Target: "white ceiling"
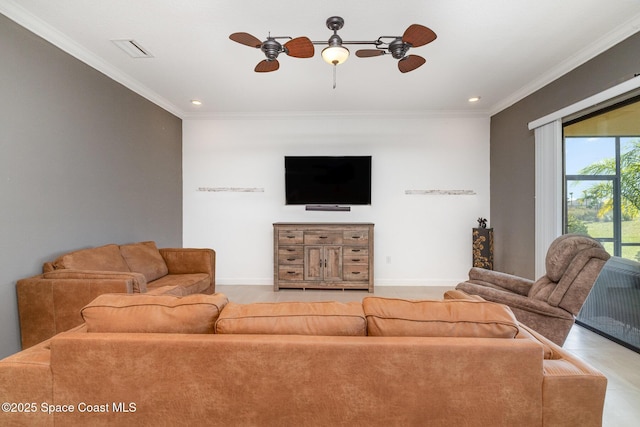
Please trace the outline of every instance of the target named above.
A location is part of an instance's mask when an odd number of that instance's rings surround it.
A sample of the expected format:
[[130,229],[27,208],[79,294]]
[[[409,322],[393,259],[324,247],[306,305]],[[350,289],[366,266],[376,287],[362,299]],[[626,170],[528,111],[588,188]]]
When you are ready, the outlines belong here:
[[[182,118],[251,114],[330,112],[373,112],[377,113],[442,112],[496,113],[615,44],[640,30],[640,0],[408,0],[395,2],[375,0],[324,0],[304,3],[299,0],[102,0],[0,0],[0,12],[73,55]],[[315,41],[326,41],[332,33],[325,25],[326,18],[335,15],[343,17],[346,25],[338,34],[345,40],[374,40],[381,36],[400,36],[410,24],[418,23],[433,29],[439,37],[432,43],[409,52],[427,58],[426,64],[411,73],[401,74],[392,55],[370,58],[357,58],[354,51],[372,46],[346,46],[352,51],[349,60],[337,68],[337,88],[333,89],[332,67],[321,60],[319,45],[312,59],[298,59],[280,55],[280,70],[270,73],[255,73],[253,69],[264,57],[261,51],[232,42],[228,37],[233,32],[247,32],[262,40],[270,33],[274,36],[306,36]],[[112,43],[112,39],[134,39],[153,54],[153,58],[132,59]],[[198,107],[191,105],[190,99],[200,99],[204,104]],[[473,105],[466,100],[473,95],[482,99]]]

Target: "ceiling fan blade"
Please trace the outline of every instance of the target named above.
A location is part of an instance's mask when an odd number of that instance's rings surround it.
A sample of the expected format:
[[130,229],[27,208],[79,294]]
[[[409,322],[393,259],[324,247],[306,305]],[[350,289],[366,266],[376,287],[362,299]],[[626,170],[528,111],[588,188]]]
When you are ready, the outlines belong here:
[[356,56],[363,58],[379,56],[386,54],[384,50],[376,49],[362,49],[357,51],[356,52]]
[[287,55],[298,58],[309,58],[314,56],[314,47],[310,39],[306,37],[299,37],[288,41],[284,45]]
[[271,60],[270,61],[265,59],[256,65],[254,71],[259,73],[266,72],[270,72],[275,71],[279,69],[279,63],[277,59]]
[[233,41],[251,47],[260,48],[263,42],[250,34],[243,32],[238,32],[230,35],[229,38]]
[[401,72],[404,73],[412,71],[423,65],[427,61],[423,57],[416,55],[409,55],[398,61],[398,67]]
[[403,42],[411,44],[412,47],[417,47],[425,45],[435,40],[438,36],[432,30],[424,26],[417,24],[411,24],[405,31],[402,37]]

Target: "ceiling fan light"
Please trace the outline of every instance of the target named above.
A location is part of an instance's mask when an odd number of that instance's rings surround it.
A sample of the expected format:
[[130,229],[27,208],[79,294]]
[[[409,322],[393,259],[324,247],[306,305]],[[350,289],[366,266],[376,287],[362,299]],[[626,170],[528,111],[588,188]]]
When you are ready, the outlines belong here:
[[344,63],[348,59],[349,55],[349,50],[341,45],[335,46],[328,46],[322,50],[322,56],[325,62],[332,65],[338,65]]

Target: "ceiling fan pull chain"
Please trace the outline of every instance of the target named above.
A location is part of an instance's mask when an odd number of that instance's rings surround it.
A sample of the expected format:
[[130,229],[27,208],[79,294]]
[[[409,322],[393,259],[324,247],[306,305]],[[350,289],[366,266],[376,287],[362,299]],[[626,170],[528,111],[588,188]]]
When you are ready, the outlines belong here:
[[333,89],[337,88],[336,87],[336,75],[337,63],[334,63],[333,70]]

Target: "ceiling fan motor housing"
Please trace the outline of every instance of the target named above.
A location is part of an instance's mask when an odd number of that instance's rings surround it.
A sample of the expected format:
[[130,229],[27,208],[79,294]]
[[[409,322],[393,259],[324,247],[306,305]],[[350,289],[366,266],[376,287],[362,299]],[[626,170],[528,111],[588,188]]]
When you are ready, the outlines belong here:
[[279,53],[283,50],[281,44],[272,38],[268,38],[265,42],[262,43],[261,48],[268,60],[273,60],[277,58]]
[[401,38],[397,38],[390,43],[388,48],[394,59],[400,59],[404,57],[409,49],[409,45],[403,42]]

